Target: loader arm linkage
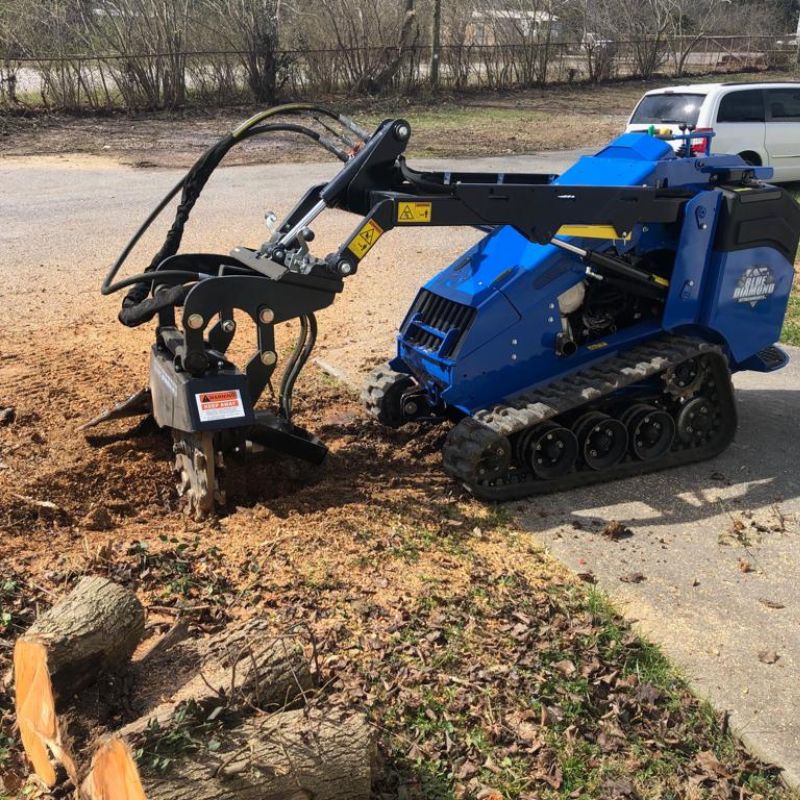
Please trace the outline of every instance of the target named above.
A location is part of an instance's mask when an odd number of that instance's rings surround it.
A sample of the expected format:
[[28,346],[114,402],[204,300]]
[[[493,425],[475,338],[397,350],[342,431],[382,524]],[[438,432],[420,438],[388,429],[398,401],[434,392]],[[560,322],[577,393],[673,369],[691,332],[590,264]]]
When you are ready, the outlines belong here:
[[274,238],[247,262],[256,268],[262,258],[284,264],[303,232],[324,208],[338,208],[364,217],[340,248],[315,265],[319,273],[345,277],[355,273],[361,261],[382,235],[396,227],[432,226],[445,227],[492,227],[509,225],[532,242],[547,244],[560,232],[569,232],[570,226],[594,226],[609,229],[620,239],[627,239],[636,224],[679,223],[684,207],[693,194],[682,189],[600,186],[576,186],[553,184],[555,174],[526,174],[455,172],[420,172],[407,167],[403,154],[410,136],[410,125],[401,119],[383,122],[365,148],[329,183],[312,188],[283,222]]

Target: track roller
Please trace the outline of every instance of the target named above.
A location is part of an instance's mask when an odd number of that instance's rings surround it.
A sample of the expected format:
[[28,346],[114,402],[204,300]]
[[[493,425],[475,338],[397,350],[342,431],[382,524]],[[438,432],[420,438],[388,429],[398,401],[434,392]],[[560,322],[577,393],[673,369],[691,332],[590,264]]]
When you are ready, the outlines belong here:
[[664,374],[663,378],[666,390],[675,397],[683,398],[689,397],[699,389],[705,377],[705,370],[701,358],[696,357],[687,360],[668,369]]
[[520,463],[531,468],[537,477],[545,480],[564,476],[574,468],[578,452],[578,442],[571,430],[552,422],[546,422],[521,433],[515,443],[515,454]]
[[703,397],[697,397],[684,405],[677,417],[677,427],[679,439],[686,444],[699,445],[704,443],[713,435],[715,427],[714,407],[710,399]]
[[659,458],[668,453],[672,446],[675,434],[675,423],[671,415],[666,411],[644,403],[640,403],[630,406],[621,416],[621,421],[627,428],[630,445],[630,450],[634,457],[642,461]]
[[581,455],[587,466],[594,470],[603,470],[611,467],[620,462],[626,453],[628,445],[628,435],[626,427],[623,423],[606,414],[596,411],[591,411],[583,415],[573,424],[572,429],[577,439]]

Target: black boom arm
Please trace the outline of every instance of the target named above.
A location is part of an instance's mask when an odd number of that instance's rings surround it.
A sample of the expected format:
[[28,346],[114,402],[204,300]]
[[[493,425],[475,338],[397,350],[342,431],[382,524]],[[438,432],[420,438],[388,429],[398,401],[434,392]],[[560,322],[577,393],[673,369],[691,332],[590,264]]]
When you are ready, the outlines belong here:
[[679,221],[690,194],[684,191],[641,187],[575,186],[552,183],[557,175],[456,172],[419,172],[409,168],[403,155],[410,136],[410,126],[405,120],[388,120],[382,123],[361,151],[354,156],[328,184],[312,188],[284,221],[278,233],[280,239],[269,249],[269,255],[280,261],[285,249],[293,247],[297,236],[324,207],[337,208],[361,215],[363,220],[337,251],[326,258],[328,269],[341,276],[353,274],[361,261],[384,233],[398,226],[487,226],[510,225],[534,243],[549,243],[558,232],[569,233],[570,226],[607,226],[611,238],[626,238],[637,223],[671,223]]

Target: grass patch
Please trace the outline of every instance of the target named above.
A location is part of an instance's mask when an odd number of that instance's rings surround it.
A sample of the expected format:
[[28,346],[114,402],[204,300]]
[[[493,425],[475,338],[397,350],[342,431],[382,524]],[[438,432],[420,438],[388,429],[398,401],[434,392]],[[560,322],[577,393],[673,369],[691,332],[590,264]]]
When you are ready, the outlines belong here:
[[781,336],[781,340],[787,344],[800,346],[800,293],[798,290],[797,283],[795,283],[795,288],[790,296]]
[[[602,593],[567,582],[535,588],[522,572],[513,572],[487,589],[471,588],[460,595],[418,605],[392,650],[392,671],[406,677],[395,702],[379,692],[373,710],[387,728],[390,759],[397,771],[381,796],[451,798],[487,797],[547,800],[615,796],[654,798],[691,797],[690,783],[702,788],[697,797],[715,796],[723,790],[719,775],[736,773],[735,782],[744,797],[779,798],[795,797],[780,787],[774,771],[746,757],[711,707],[691,696],[686,683],[657,647],[633,634]],[[652,748],[655,735],[674,742],[669,748]]]

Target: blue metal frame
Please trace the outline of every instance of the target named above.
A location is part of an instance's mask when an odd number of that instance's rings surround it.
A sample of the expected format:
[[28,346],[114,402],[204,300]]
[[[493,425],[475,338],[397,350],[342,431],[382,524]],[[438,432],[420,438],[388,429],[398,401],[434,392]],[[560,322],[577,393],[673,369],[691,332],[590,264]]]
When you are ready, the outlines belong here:
[[[438,330],[435,326],[410,317],[398,339],[398,351],[393,368],[413,374],[432,400],[469,414],[636,345],[665,331],[689,331],[725,347],[733,369],[760,368],[754,355],[778,339],[792,282],[793,266],[775,250],[766,247],[719,254],[712,249],[721,205],[721,193],[713,189],[714,174],[744,164],[738,156],[678,157],[667,141],[637,133],[623,134],[596,155],[581,157],[556,183],[603,186],[638,185],[690,188],[698,193],[688,203],[680,231],[668,230],[666,226],[639,226],[628,241],[604,241],[602,247],[615,246],[620,254],[630,250],[640,253],[666,248],[676,252],[668,296],[661,321],[647,320],[586,346],[567,358],[557,355],[555,342],[562,329],[557,298],[585,278],[585,268],[579,260],[553,246],[533,244],[509,226],[494,230],[425,285],[425,290],[476,310],[468,330]],[[776,282],[770,295],[760,303],[741,302],[734,296],[745,272],[755,265],[768,267]],[[412,326],[421,326],[442,341],[437,348],[424,348],[407,340]],[[564,238],[583,247],[597,247],[597,241]],[[455,357],[443,356],[458,341]],[[769,178],[772,170],[759,169],[759,177]]]

